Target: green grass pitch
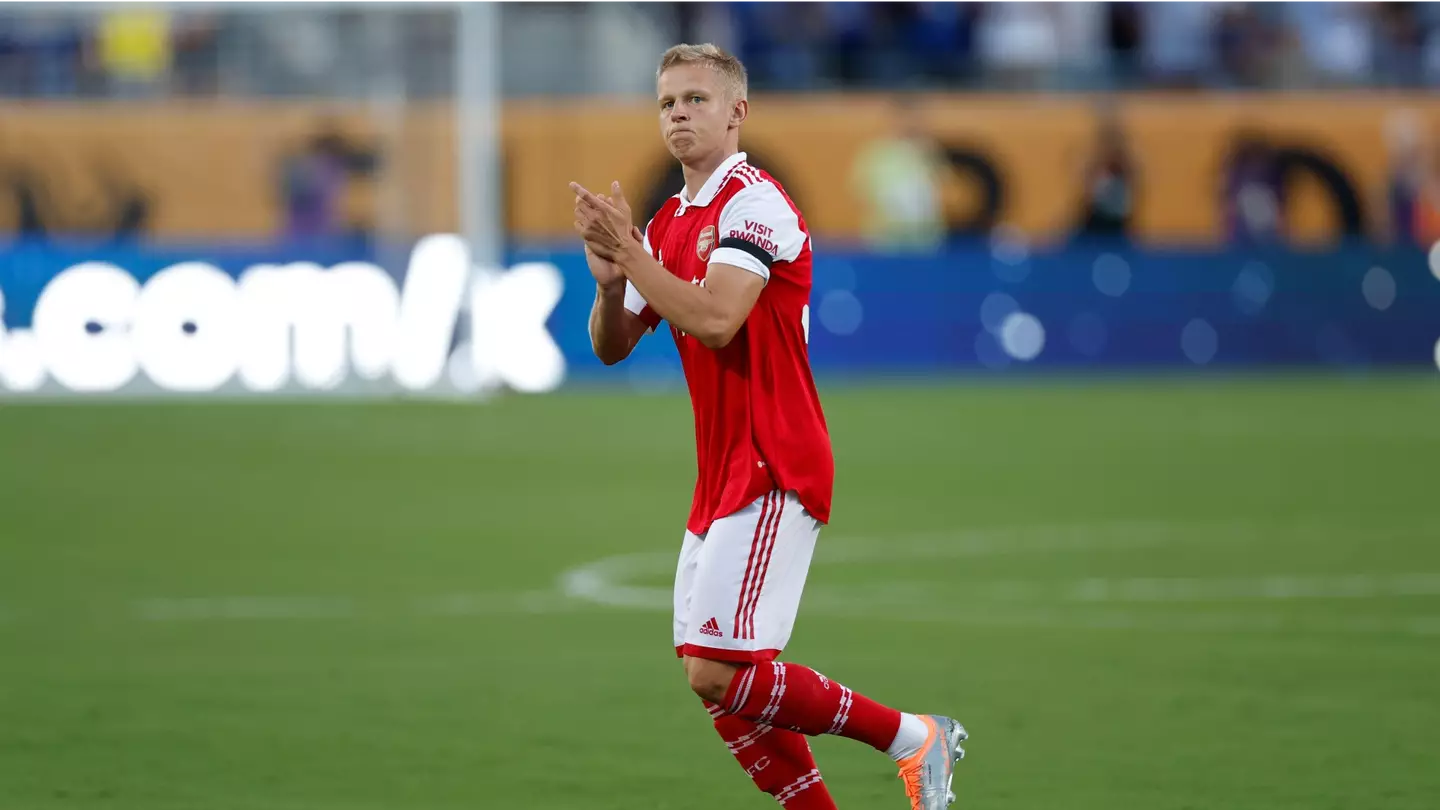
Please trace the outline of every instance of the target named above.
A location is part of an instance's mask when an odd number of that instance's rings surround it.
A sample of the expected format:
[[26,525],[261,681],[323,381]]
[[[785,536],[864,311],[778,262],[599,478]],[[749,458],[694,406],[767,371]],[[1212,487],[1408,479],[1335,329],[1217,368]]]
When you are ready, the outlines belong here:
[[[682,397],[583,391],[475,405],[391,402],[0,405],[0,810],[649,810],[723,810],[771,807],[725,753],[672,655],[666,593],[694,479],[690,407]],[[788,657],[907,710],[954,713],[973,735],[956,780],[957,807],[989,810],[1434,809],[1440,789],[1440,378],[1190,379],[822,388],[839,467],[833,524],[824,531]],[[822,738],[813,747],[839,804],[848,810],[902,808],[906,799],[886,757],[850,741]]]

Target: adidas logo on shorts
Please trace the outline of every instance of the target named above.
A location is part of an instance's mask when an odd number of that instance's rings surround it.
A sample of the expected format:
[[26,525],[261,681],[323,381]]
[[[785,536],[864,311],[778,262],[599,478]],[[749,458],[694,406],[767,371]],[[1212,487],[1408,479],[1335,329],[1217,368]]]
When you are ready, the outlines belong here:
[[712,617],[702,627],[699,632],[703,634],[722,638],[723,634],[716,619]]

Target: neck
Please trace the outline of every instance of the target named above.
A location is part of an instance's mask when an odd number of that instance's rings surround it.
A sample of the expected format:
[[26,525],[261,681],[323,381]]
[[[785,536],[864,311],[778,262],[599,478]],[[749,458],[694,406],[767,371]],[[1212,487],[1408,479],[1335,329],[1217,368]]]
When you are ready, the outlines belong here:
[[739,151],[737,146],[732,146],[727,144],[724,148],[703,158],[690,163],[683,163],[682,166],[685,183],[684,196],[687,202],[693,202],[700,190],[721,164]]

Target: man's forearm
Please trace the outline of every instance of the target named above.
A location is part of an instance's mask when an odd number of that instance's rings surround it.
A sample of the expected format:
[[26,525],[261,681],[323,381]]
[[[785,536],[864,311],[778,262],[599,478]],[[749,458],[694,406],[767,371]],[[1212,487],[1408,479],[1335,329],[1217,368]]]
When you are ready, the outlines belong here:
[[624,359],[633,347],[629,331],[626,327],[626,311],[624,306],[625,286],[623,282],[605,288],[597,284],[595,301],[591,312],[589,324],[592,347],[596,356],[608,365]]
[[625,275],[645,299],[649,306],[663,319],[679,330],[704,340],[713,333],[723,330],[723,315],[709,291],[698,285],[684,281],[672,275],[639,245],[628,246],[619,257],[619,264]]

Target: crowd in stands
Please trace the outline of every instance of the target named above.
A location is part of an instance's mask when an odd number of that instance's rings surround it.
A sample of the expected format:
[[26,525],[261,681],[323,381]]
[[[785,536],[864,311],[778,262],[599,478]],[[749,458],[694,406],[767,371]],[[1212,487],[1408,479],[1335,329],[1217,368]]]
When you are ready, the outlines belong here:
[[397,71],[408,80],[415,73],[421,80],[411,82],[420,95],[444,95],[453,88],[454,24],[450,7],[423,4],[414,11],[389,8],[383,16],[349,5],[279,4],[256,7],[241,5],[82,5],[57,4],[0,7],[0,98],[125,98],[287,96],[352,97],[372,91],[378,71]]
[[957,3],[732,3],[737,49],[759,87],[794,90],[834,87],[962,86],[1009,89],[1088,90],[1145,87],[1226,89],[1367,86],[1413,87],[1440,84],[1440,3],[1204,3]]
[[[607,28],[627,42],[716,41],[735,51],[748,64],[752,89],[782,91],[951,89],[1033,91],[1417,88],[1440,86],[1440,3],[871,3],[800,3],[612,4],[644,25],[597,25],[593,5],[549,3],[499,7],[503,59],[524,79],[549,65],[557,77],[501,89],[508,94],[605,92],[589,73],[563,67],[589,58],[584,46],[535,61],[536,43],[559,41],[562,23],[573,34]],[[347,5],[204,6],[56,5],[0,7],[0,99],[289,96],[355,97],[383,85],[376,71],[388,71],[410,98],[452,97],[455,89],[456,7],[437,4],[371,9]],[[945,163],[926,133],[901,128],[870,145],[851,170],[855,191],[873,206],[871,239],[884,246],[928,248],[948,237],[939,199]],[[1388,125],[1389,196],[1372,207],[1377,237],[1426,246],[1440,239],[1440,148],[1425,121],[1405,119]],[[313,141],[286,158],[278,173],[289,235],[329,234],[342,228],[335,203],[347,182],[373,174],[378,157],[354,149],[333,133],[317,133]],[[1258,133],[1239,133],[1225,164],[1220,203],[1227,242],[1260,245],[1280,239],[1287,204],[1286,159]],[[1083,171],[1076,235],[1124,239],[1130,231],[1141,166],[1118,128],[1107,125]],[[0,182],[13,191],[24,232],[41,195],[15,171],[0,171]],[[144,206],[134,201],[117,204],[121,222],[142,222]],[[613,50],[609,40],[591,49]]]
[[[734,49],[746,63],[756,89],[793,90],[929,87],[1059,90],[1170,88],[1422,87],[1440,85],[1440,3],[1208,3],[1204,2],[1142,3],[834,3],[753,3],[637,4],[634,9],[664,41],[717,41]],[[348,6],[265,6],[263,14],[250,7],[121,6],[90,7],[49,5],[0,8],[0,97],[122,97],[168,95],[334,93],[370,74],[363,61],[389,58],[362,21],[367,12]],[[454,7],[429,5],[390,11],[403,31],[404,61],[429,60],[411,81],[420,96],[453,93]],[[559,19],[583,19],[587,11],[575,4],[542,4]],[[501,24],[522,12],[505,9]],[[568,92],[561,76],[555,91]]]

